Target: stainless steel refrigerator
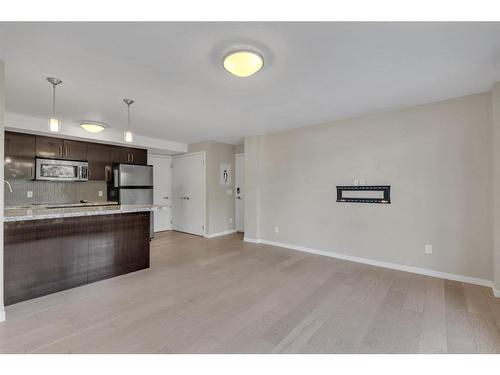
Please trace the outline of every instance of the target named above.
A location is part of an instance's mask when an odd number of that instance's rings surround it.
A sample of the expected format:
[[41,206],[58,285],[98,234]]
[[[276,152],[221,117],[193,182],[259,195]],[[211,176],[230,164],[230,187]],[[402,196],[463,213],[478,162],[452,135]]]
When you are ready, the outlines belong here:
[[[123,164],[113,164],[112,169],[112,179],[108,184],[108,201],[116,201],[123,205],[132,204],[153,204],[153,167],[148,165],[141,165]],[[151,212],[150,223],[150,237],[153,238],[154,231],[153,222],[153,212]]]

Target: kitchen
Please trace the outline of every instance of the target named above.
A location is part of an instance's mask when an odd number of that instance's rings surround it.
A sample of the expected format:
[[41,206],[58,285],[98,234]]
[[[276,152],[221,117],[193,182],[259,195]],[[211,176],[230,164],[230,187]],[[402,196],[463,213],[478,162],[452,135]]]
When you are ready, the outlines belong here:
[[[130,120],[130,107],[135,101],[127,98],[121,101],[127,106],[122,117],[127,126],[123,131],[100,121],[78,121],[65,119],[64,128],[56,110],[56,88],[63,82],[60,78],[47,77],[46,81],[52,86],[52,112],[45,121],[15,114],[9,116],[4,138],[4,307],[94,282],[150,268],[150,246],[155,234],[173,230],[209,238],[236,232],[233,221],[235,207],[230,205],[222,224],[210,224],[214,213],[219,211],[220,199],[215,206],[209,196],[216,190],[226,202],[233,203],[241,194],[233,198],[233,187],[229,173],[234,166],[235,146],[210,141],[189,145],[166,141],[155,142],[132,131],[133,125]],[[215,182],[207,184],[207,168],[215,178]],[[217,177],[219,172],[224,178],[219,185]]]
[[153,168],[147,165],[147,150],[7,131],[5,135],[5,181],[6,185],[4,223],[5,251],[4,255],[5,273],[5,306],[77,286],[149,267],[149,243],[153,233],[151,213],[161,207],[153,205]]

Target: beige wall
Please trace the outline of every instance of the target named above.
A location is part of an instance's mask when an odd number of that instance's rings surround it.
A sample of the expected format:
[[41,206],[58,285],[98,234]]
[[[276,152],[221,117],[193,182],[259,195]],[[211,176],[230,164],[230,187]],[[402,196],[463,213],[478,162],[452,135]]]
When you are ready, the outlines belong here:
[[[208,235],[233,230],[235,229],[234,218],[234,176],[235,146],[233,145],[211,141],[200,142],[188,145],[188,152],[206,151],[207,192],[207,217],[206,219]],[[230,163],[232,172],[231,181],[231,185],[221,185],[219,179],[219,167],[221,163]],[[231,218],[231,223],[228,222]]]
[[[4,83],[5,79],[4,70],[4,61],[0,59],[0,181],[2,181],[0,189],[0,211],[3,215],[4,203],[4,182],[3,184],[4,176],[4,124],[5,102],[5,98]],[[5,320],[5,313],[3,303],[4,300],[3,291],[4,290],[3,285],[4,280],[3,273],[3,225],[0,225],[0,321]]]
[[493,215],[492,223],[494,244],[493,245],[493,274],[494,286],[497,291],[500,292],[500,194],[497,193],[500,191],[500,82],[496,82],[492,88],[491,95],[492,117],[492,187]]
[[[490,112],[491,98],[489,92],[455,99],[323,125],[314,126],[245,139],[246,179],[246,217],[245,236],[382,261],[490,280],[492,279],[491,176]],[[392,205],[336,203],[336,185],[353,183],[353,179],[365,179],[367,184],[391,184]],[[433,255],[424,254],[424,244],[433,244]],[[279,234],[273,230],[279,225]]]

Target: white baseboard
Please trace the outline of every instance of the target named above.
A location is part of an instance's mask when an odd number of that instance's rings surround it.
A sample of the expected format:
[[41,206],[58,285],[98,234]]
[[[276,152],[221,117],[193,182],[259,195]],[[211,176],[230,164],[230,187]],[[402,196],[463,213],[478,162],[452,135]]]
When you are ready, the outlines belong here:
[[255,243],[257,244],[260,243],[260,240],[247,237],[244,237],[244,241],[246,242]]
[[203,237],[208,238],[212,238],[226,235],[236,233],[236,229],[232,229],[230,230],[229,230],[221,232],[209,234],[207,234]]
[[[270,241],[262,239],[258,239],[244,238],[244,241],[255,243],[260,243],[300,251],[341,259],[354,262],[402,271],[434,277],[468,283],[493,288],[493,283],[489,280],[454,274],[427,269],[387,262],[375,260],[367,258],[346,255],[338,253],[315,249],[279,242]],[[500,297],[500,294],[495,294],[495,296]],[[497,291],[493,293],[499,293],[500,291]]]
[[6,317],[5,311],[2,307],[2,309],[0,309],[0,322],[1,322],[5,321]]

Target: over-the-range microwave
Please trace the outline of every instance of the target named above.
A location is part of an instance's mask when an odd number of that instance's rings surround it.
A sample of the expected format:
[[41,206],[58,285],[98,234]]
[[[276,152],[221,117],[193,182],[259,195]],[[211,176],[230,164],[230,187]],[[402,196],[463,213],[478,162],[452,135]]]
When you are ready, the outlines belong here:
[[36,158],[36,171],[35,178],[36,180],[57,181],[88,181],[88,162],[84,161],[74,161],[55,159],[48,159]]

